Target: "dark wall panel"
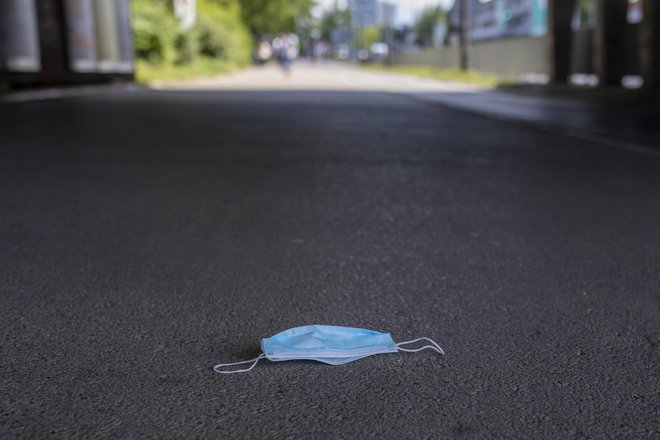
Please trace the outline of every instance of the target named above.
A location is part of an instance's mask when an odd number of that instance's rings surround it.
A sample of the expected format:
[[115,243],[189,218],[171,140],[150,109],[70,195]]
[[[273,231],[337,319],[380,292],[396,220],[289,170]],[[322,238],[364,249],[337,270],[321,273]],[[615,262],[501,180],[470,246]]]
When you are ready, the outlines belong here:
[[1,0],[0,5],[0,71],[11,72],[38,72],[41,67],[37,23],[36,6],[33,0]]
[[41,63],[42,67],[37,77],[39,83],[60,83],[65,82],[68,70],[65,41],[65,33],[63,19],[64,16],[61,1],[55,0],[37,0],[37,10],[39,34],[39,42],[41,50]]

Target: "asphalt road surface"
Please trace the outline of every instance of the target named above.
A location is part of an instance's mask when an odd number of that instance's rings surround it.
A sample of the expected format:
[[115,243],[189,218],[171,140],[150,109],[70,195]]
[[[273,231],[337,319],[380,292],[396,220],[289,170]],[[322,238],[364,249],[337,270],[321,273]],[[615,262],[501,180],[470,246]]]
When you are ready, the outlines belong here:
[[[367,90],[234,90],[166,90],[0,105],[0,438],[495,438],[658,438],[660,377],[660,158],[507,124],[415,101],[406,95]],[[250,373],[224,376],[212,371],[213,364],[248,359],[259,354],[259,339],[302,324],[348,325],[390,332],[396,341],[428,336],[438,341],[448,354],[443,357],[431,351],[377,355],[338,367],[312,362],[261,362]]]

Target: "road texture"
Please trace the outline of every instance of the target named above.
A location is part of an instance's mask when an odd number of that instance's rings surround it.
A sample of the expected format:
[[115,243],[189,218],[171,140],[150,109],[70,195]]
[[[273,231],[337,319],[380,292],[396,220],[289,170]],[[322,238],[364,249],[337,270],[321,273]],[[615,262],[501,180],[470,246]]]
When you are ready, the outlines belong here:
[[[151,91],[0,105],[0,438],[522,438],[658,438],[660,372],[660,158],[511,125],[421,102],[404,94],[362,89],[255,87],[249,91],[238,87]],[[259,339],[294,326],[313,323],[355,326],[390,332],[398,342],[426,335],[438,341],[448,354],[443,357],[431,351],[378,355],[339,367],[310,362],[262,362],[248,374],[224,376],[212,372],[213,364],[248,359],[259,354]]]

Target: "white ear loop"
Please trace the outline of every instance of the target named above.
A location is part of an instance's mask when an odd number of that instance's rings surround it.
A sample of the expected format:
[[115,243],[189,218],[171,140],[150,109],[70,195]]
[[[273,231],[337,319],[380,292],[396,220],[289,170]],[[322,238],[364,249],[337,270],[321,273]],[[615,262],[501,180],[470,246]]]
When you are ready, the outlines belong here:
[[[253,359],[239,362],[218,364],[213,367],[215,372],[223,374],[229,374],[247,372],[253,369],[261,359],[267,356],[263,353]],[[418,352],[429,348],[443,355],[445,354],[444,350],[434,341],[429,338],[423,337],[413,340],[401,342],[396,344],[398,350],[406,352]],[[403,348],[400,346],[411,344],[420,341],[427,341],[432,345],[426,345],[419,348],[411,349]],[[223,370],[219,368],[230,366],[247,364],[252,363],[250,367],[244,369],[234,370]]]
[[[445,356],[444,350],[434,341],[429,338],[423,337],[417,339],[401,342],[396,344],[397,349],[406,352],[417,352],[429,348]],[[401,346],[417,342],[423,340],[428,342],[432,345],[425,345],[420,348],[412,349],[401,348]]]
[[[253,369],[260,360],[266,357],[263,353],[256,358],[249,360],[231,363],[219,364],[215,365],[213,368],[215,372],[223,374],[230,374],[234,373],[247,372]],[[236,370],[221,370],[218,368],[223,367],[237,365],[250,363],[253,362],[253,363],[249,368]]]

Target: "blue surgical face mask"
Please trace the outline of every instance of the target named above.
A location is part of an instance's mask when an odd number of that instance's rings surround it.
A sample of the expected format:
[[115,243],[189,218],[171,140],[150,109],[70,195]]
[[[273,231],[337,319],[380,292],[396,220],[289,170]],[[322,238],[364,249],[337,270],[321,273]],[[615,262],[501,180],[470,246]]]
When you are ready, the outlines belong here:
[[[390,334],[369,330],[349,327],[318,325],[309,325],[290,329],[261,340],[262,353],[257,358],[245,361],[231,363],[219,364],[214,367],[215,372],[226,374],[250,371],[261,359],[266,358],[272,361],[305,360],[313,360],[332,365],[340,365],[372,355],[384,353],[394,353],[398,351],[415,352],[429,348],[444,355],[442,348],[432,340],[424,337],[409,341],[395,343]],[[223,367],[245,364],[252,363],[249,368],[236,370],[225,370]],[[402,346],[414,343],[424,341],[431,344],[416,348],[402,348]]]

